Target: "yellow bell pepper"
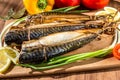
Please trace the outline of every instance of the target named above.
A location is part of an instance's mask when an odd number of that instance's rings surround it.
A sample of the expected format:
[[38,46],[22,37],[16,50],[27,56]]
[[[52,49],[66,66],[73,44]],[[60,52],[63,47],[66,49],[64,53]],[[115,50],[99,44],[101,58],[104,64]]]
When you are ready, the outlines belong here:
[[55,2],[54,0],[23,0],[24,5],[29,14],[32,14],[30,15],[39,13],[52,10],[53,7]]

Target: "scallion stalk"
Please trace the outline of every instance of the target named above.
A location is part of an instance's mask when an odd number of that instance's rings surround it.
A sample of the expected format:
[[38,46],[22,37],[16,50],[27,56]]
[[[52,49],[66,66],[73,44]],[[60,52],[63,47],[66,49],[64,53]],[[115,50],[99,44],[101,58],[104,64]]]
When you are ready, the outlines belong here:
[[67,12],[75,9],[79,7],[80,6],[73,6],[75,7],[71,7],[64,10],[64,12]]
[[48,12],[67,12],[71,10],[73,10],[79,7],[80,6],[70,6],[68,7],[61,8],[55,9],[54,9]]

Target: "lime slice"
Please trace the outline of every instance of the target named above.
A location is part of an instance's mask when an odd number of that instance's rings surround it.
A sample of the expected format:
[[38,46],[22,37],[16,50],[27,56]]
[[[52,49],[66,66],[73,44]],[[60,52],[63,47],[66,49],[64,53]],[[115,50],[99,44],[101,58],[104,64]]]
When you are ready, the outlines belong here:
[[1,49],[0,50],[0,73],[4,73],[6,70],[7,72],[7,70],[9,67],[11,63],[11,61],[6,55],[3,48]]
[[6,51],[6,56],[11,60],[12,60],[13,63],[16,64],[18,63],[18,61],[20,53],[19,52],[15,50],[10,47],[4,47],[5,53]]

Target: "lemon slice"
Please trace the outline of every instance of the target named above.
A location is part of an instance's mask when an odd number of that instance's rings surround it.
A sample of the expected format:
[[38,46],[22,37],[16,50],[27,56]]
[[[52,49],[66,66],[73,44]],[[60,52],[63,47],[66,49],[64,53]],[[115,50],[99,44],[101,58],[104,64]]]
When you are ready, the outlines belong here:
[[120,12],[116,11],[118,10],[112,7],[104,7],[104,10],[106,11],[99,11],[94,15],[99,15],[97,16],[102,15],[110,14],[113,18],[114,17],[113,19],[109,19],[110,23],[112,20],[114,22],[120,20]]
[[110,13],[116,13],[117,11],[118,10],[112,7],[104,7],[104,10]]
[[1,49],[0,50],[0,73],[4,73],[9,67],[11,63],[11,61],[6,55],[3,48]]
[[[120,12],[118,12],[118,10],[112,7],[105,7],[104,9],[105,11],[110,13],[114,18],[113,22],[114,21],[118,21],[120,18]],[[116,15],[116,13],[117,13],[117,14]]]
[[20,55],[18,51],[15,50],[10,47],[4,47],[5,53],[6,51],[6,56],[11,60],[12,60],[13,63],[16,64],[18,63],[19,55]]
[[104,11],[100,11],[95,14],[96,15],[106,15],[110,13],[105,11]]

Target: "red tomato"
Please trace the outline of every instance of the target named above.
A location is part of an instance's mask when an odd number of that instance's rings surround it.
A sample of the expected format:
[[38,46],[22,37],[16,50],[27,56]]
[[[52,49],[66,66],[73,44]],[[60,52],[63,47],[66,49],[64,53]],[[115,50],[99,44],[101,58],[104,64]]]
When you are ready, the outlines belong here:
[[109,2],[109,0],[82,0],[82,4],[86,7],[92,9],[100,9],[105,7]]
[[113,53],[114,57],[117,57],[115,58],[120,59],[120,44],[117,44],[113,49]]
[[55,0],[55,7],[59,8],[71,6],[75,6],[80,5],[80,0]]

